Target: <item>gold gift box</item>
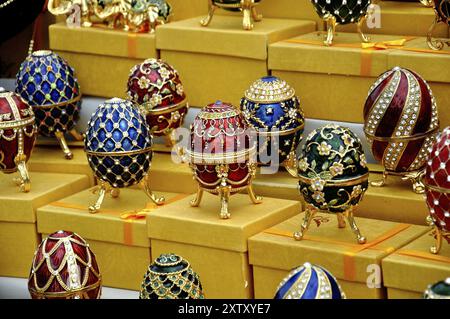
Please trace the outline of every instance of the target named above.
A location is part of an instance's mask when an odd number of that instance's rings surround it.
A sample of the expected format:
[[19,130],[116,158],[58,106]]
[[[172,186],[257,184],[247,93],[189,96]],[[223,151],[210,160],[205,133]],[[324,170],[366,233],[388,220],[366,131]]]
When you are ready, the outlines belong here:
[[[38,210],[37,214],[38,224],[38,232],[44,237],[53,232],[61,229],[76,232],[88,242],[96,257],[102,277],[103,285],[120,288],[135,290],[139,290],[144,274],[151,260],[150,241],[147,235],[146,214],[151,214],[161,207],[153,204],[142,190],[126,188],[121,190],[118,198],[112,198],[107,195],[100,211],[96,214],[90,214],[87,207],[97,199],[93,193],[94,187],[65,198],[52,202]],[[167,203],[179,200],[188,195],[165,192],[156,192],[165,197]]]
[[[445,106],[449,103],[450,75],[449,68],[442,68],[450,63],[450,51],[446,54],[426,49],[426,38],[405,37],[389,35],[371,35],[371,43],[380,45],[387,41],[406,40],[403,46],[390,46],[386,49],[362,49],[358,34],[341,32],[336,35],[333,46],[327,48],[322,44],[323,32],[314,32],[269,45],[269,58],[268,63],[273,75],[281,77],[293,86],[301,100],[306,117],[311,118],[338,121],[362,123],[364,119],[362,114],[364,105],[369,89],[379,75],[396,66],[408,67],[420,73],[428,82],[437,100],[440,120],[442,127],[450,125],[450,113]],[[423,53],[415,52],[423,50]],[[327,107],[316,107],[319,105]],[[426,69],[431,65],[431,69]]]
[[271,43],[315,30],[315,23],[310,21],[303,21],[272,19],[265,19],[261,22],[255,24],[255,28],[251,31],[242,30],[242,16],[226,16],[216,15],[208,27],[202,27],[199,22],[202,17],[198,17],[171,23],[158,27],[156,31],[156,45],[160,52],[161,58],[175,67],[180,73],[191,106],[204,106],[214,102],[218,99],[232,103],[237,107],[245,91],[257,78],[268,75],[267,62],[267,47]]
[[89,95],[105,97],[126,97],[126,87],[130,71],[133,66],[148,58],[154,58],[158,57],[155,45],[155,35],[147,33],[136,33],[102,27],[88,27],[70,28],[63,22],[49,26],[49,33],[50,49],[61,55],[74,69],[80,85],[81,92],[85,95]]
[[205,193],[200,207],[191,207],[189,202],[193,199],[193,195],[156,210],[147,216],[148,236],[150,237],[152,254],[154,256],[170,252],[178,254],[187,259],[200,277],[206,298],[253,298],[252,272],[248,260],[248,252],[247,239],[259,232],[297,214],[300,209],[300,204],[296,201],[269,198],[265,198],[261,204],[256,205],[251,203],[247,195],[239,194],[233,195],[230,199],[229,208],[232,216],[230,220],[219,219],[220,201],[217,196]]
[[[432,9],[424,7],[418,0],[414,3],[408,3],[380,1],[377,3],[380,7],[380,16],[381,28],[369,28],[365,25],[363,29],[365,33],[387,34],[406,35],[425,36],[430,26],[434,19],[434,13]],[[301,1],[297,0],[263,0],[257,7],[258,12],[262,14],[264,18],[292,19],[311,20],[317,22],[318,30],[324,30],[322,21],[315,11],[311,1],[305,0]],[[336,27],[338,32],[356,32],[356,27],[355,23]],[[444,26],[440,26],[436,31],[437,36],[448,37],[448,29]],[[216,10],[216,14],[229,15],[239,15],[235,12],[230,12],[223,10]],[[405,21],[414,21],[414,23],[405,23]],[[205,15],[208,10],[204,10]]]
[[[280,281],[294,268],[308,262],[322,266],[331,272],[337,279],[348,298],[380,299],[385,297],[386,293],[381,276],[381,261],[392,252],[407,244],[427,231],[427,227],[362,218],[355,219],[363,235],[367,237],[367,243],[362,245],[356,243],[355,237],[348,226],[343,229],[338,228],[336,216],[329,214],[317,214],[303,240],[299,241],[294,240],[292,234],[299,229],[303,218],[303,213],[294,217],[250,238],[249,243],[249,257],[250,263],[253,267],[255,298],[273,298]],[[367,282],[374,284],[380,283],[379,288],[369,288]]]
[[428,286],[435,283],[446,279],[450,273],[450,245],[444,240],[442,248],[439,255],[430,254],[430,247],[436,244],[432,232],[427,233],[397,251],[383,260],[382,266],[384,282],[388,292],[388,298],[392,299],[415,298],[423,298],[423,295]]
[[34,148],[33,153],[28,163],[28,168],[32,171],[54,173],[77,174],[88,176],[90,183],[92,187],[95,183],[93,172],[88,163],[86,155],[82,147],[70,147],[73,154],[73,159],[68,161],[64,156],[59,147],[43,146],[38,146]]
[[89,181],[87,176],[74,174],[63,174],[30,172],[31,186],[31,191],[28,193],[21,193],[16,185],[13,181],[13,175],[0,174],[0,276],[28,277],[34,253],[41,239],[36,228],[36,210],[40,207],[76,192],[80,191],[89,187]]

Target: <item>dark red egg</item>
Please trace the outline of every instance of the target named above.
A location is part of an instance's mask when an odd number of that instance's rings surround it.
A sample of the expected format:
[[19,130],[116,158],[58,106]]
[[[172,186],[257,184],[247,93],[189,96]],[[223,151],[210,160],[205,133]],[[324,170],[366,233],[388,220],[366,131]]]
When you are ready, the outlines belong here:
[[127,96],[138,105],[145,116],[154,136],[158,136],[169,135],[175,129],[181,126],[188,109],[187,99],[178,73],[174,68],[164,61],[157,59],[147,59],[142,63],[134,66],[131,70],[128,82]]
[[28,283],[28,287],[30,294],[33,299],[99,299],[101,294],[101,275],[95,257],[88,244],[84,239],[75,233],[68,231],[58,231],[50,235],[42,241],[34,255]]

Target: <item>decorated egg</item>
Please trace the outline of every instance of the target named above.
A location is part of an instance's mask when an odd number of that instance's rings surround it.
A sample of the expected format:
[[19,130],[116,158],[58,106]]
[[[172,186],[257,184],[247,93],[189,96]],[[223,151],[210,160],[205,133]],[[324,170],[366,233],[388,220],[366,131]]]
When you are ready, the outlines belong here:
[[160,23],[164,23],[169,21],[169,18],[172,13],[172,8],[170,4],[165,0],[146,0],[147,3],[151,6],[156,6],[158,9],[158,18],[160,21]]
[[256,6],[260,4],[261,0],[209,0],[209,12],[207,17],[201,20],[201,26],[208,26],[212,19],[215,11],[218,8],[220,8],[228,11],[243,12],[243,27],[245,30],[249,30],[253,29],[253,21],[262,21],[262,15],[258,14],[256,10]]
[[359,243],[365,243],[365,238],[360,233],[353,218],[353,210],[359,203],[368,187],[368,179],[369,173],[360,139],[348,128],[330,124],[311,132],[302,148],[298,163],[299,190],[307,205],[301,231],[293,235],[298,241],[302,238],[316,212],[321,211],[337,214],[340,227],[346,225],[343,216],[347,218],[350,225],[357,237]]
[[258,162],[264,164],[268,164],[271,159],[274,151],[278,163],[285,163],[288,169],[294,170],[295,166],[296,152],[298,146],[304,129],[304,117],[298,97],[295,94],[295,90],[283,80],[273,76],[268,76],[255,81],[245,93],[245,97],[241,101],[241,110],[249,126],[255,129],[258,135]]
[[18,170],[20,177],[18,181],[21,191],[26,192],[30,191],[31,185],[26,164],[30,157],[34,146],[37,132],[37,128],[35,124],[35,117],[32,108],[22,100],[20,96],[12,92],[7,92],[0,89],[0,170],[7,174],[17,172]]
[[441,248],[443,238],[450,244],[450,127],[446,127],[441,134],[432,148],[428,158],[424,182],[426,190],[426,201],[430,214],[428,219],[435,229],[436,245],[431,248],[431,252],[437,254]]
[[230,104],[218,101],[203,108],[196,117],[191,127],[191,139],[186,154],[195,178],[199,185],[196,199],[191,202],[191,206],[198,206],[204,190],[220,196],[221,202],[221,208],[220,217],[225,219],[231,216],[228,210],[228,202],[230,195],[246,189],[253,203],[260,203],[262,199],[254,195],[252,183],[256,170],[256,144],[249,131],[242,113]]
[[308,263],[305,264],[291,271],[287,277],[282,280],[278,287],[274,299],[346,299],[346,297],[335,277],[328,271],[322,267]]
[[427,37],[427,42],[429,47],[434,50],[439,50],[443,49],[444,45],[450,46],[449,42],[438,39],[432,39],[432,35],[435,28],[438,24],[446,24],[450,26],[450,0],[421,0],[422,3],[434,7],[435,15],[436,16],[434,21],[428,32]]
[[146,118],[147,122],[151,129],[153,135],[158,136],[167,135],[174,146],[175,142],[171,134],[173,130],[181,126],[188,109],[187,99],[178,72],[172,67],[164,61],[155,59],[147,59],[143,63],[136,65],[131,69],[131,73],[128,82],[128,88],[127,95],[142,111]]
[[141,299],[204,299],[201,282],[199,277],[193,270],[188,261],[175,254],[161,254],[148,268],[143,280],[139,297]]
[[89,121],[85,139],[85,149],[89,164],[100,184],[99,199],[96,204],[89,207],[90,212],[94,213],[99,209],[105,193],[108,187],[113,187],[113,198],[118,194],[118,189],[135,185],[143,181],[147,195],[158,204],[162,204],[164,199],[155,197],[148,187],[146,179],[152,161],[152,137],[148,126],[143,116],[132,102],[117,98],[113,98],[99,105]]
[[357,23],[358,31],[363,42],[368,42],[369,40],[362,32],[361,28],[367,16],[369,7],[371,4],[371,0],[310,0],[320,18],[322,18],[327,25],[328,34],[324,44],[328,46],[332,44],[336,25],[341,24],[343,25],[353,23]]
[[101,287],[102,279],[96,259],[87,242],[82,237],[75,233],[62,230],[51,234],[41,242],[35,253],[33,260],[28,283],[28,287],[30,294],[33,299],[99,299],[101,294]]
[[45,51],[36,51],[29,55],[21,65],[18,73],[16,77],[16,91],[23,99],[28,104],[32,107],[36,118],[36,122],[40,134],[49,137],[56,137],[60,144],[67,159],[71,159],[73,155],[67,145],[64,134],[69,131],[76,139],[81,140],[80,134],[76,132],[74,128],[79,116],[81,105],[81,94],[78,83],[73,70],[63,58],[51,51],[43,50]]
[[372,182],[373,186],[384,186],[388,175],[395,175],[411,180],[415,193],[423,193],[424,189],[421,178],[424,172],[428,149],[432,146],[439,128],[438,113],[435,99],[427,83],[416,73],[410,70],[396,67],[381,75],[370,89],[364,108],[364,131],[375,159],[381,162],[384,167],[383,180]]
[[436,283],[428,287],[424,294],[424,299],[450,299],[450,277],[442,281]]

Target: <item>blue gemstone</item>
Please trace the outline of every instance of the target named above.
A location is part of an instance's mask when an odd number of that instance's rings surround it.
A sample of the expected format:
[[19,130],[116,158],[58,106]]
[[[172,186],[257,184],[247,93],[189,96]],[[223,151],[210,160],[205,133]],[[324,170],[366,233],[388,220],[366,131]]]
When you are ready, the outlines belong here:
[[49,81],[52,83],[54,83],[56,79],[56,77],[54,73],[53,72],[49,72],[47,75],[48,82]]
[[105,130],[101,129],[97,132],[97,136],[98,140],[102,142],[103,140],[103,143],[106,139],[106,134]]
[[60,91],[64,90],[65,86],[63,81],[62,81],[60,77],[56,82],[57,89]]
[[129,137],[133,140],[137,139],[138,134],[137,133],[136,129],[134,128],[130,128],[128,129]]
[[117,130],[114,130],[112,134],[113,136],[114,141],[116,142],[120,142],[123,137],[123,135],[121,131],[116,129]]
[[34,96],[34,101],[36,104],[37,105],[44,105],[45,97],[41,92],[37,91]]
[[35,91],[36,88],[35,87],[34,83],[30,82],[27,85],[27,86],[26,90],[29,95],[33,95]]
[[48,82],[44,81],[41,85],[41,91],[42,89],[43,93],[48,94],[50,92],[51,88],[50,84]]
[[145,139],[143,135],[140,135],[138,138],[138,142],[137,140],[138,145],[140,148],[144,148],[146,147],[146,143]]
[[115,144],[111,139],[107,139],[109,140],[106,140],[105,145],[105,151],[108,152],[113,152],[115,149]]
[[266,77],[262,77],[261,80],[264,82],[273,82],[277,80],[279,78],[272,76],[264,76]]
[[128,151],[132,149],[132,144],[130,139],[126,138],[122,141],[122,146],[124,150]]
[[34,76],[34,81],[32,82],[39,84],[41,83],[43,79],[42,80],[42,75],[40,73],[36,73]]
[[107,132],[112,132],[114,128],[113,126],[113,122],[112,121],[108,119],[105,124],[105,128]]
[[60,95],[58,91],[56,90],[52,90],[51,95],[50,93],[52,101],[52,102],[56,103],[60,102]]

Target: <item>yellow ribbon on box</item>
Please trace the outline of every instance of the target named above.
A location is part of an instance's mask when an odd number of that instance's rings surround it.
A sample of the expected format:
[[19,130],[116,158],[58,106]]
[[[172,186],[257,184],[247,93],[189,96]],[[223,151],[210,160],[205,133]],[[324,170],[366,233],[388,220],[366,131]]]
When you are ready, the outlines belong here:
[[410,257],[414,257],[416,258],[429,260],[441,262],[445,263],[450,264],[450,257],[445,256],[441,255],[437,255],[426,252],[414,250],[409,250],[403,249],[396,252],[395,253],[396,255],[400,255]]
[[101,24],[93,24],[92,27],[103,29],[111,30],[111,32],[125,32],[127,37],[127,57],[130,58],[137,58],[137,51],[138,53],[137,44],[137,36],[138,34],[134,32],[129,32],[118,30],[111,29],[111,28],[105,25]]
[[[343,280],[355,281],[356,273],[355,256],[362,251],[369,249],[381,251],[387,254],[389,254],[395,251],[395,247],[380,248],[376,246],[382,243],[405,230],[411,226],[410,224],[400,224],[373,240],[365,244],[357,244],[320,237],[307,235],[304,236],[303,240],[312,241],[343,246],[347,249],[344,253],[343,262]],[[288,231],[280,230],[273,228],[271,228],[264,231],[264,233],[274,235],[293,238],[293,233]]]
[[[146,215],[152,211],[160,207],[152,202],[148,202],[145,208],[141,210],[137,211],[133,211],[121,212],[114,210],[102,209],[96,214],[101,215],[111,215],[115,216],[119,215],[119,218],[124,221],[123,226],[123,244],[130,246],[134,245],[133,244],[133,225],[134,221],[145,219]],[[87,206],[56,201],[49,204],[52,206],[65,208],[88,212],[87,211]],[[165,205],[175,202],[189,196],[189,194],[179,194],[168,200],[166,200]]]

